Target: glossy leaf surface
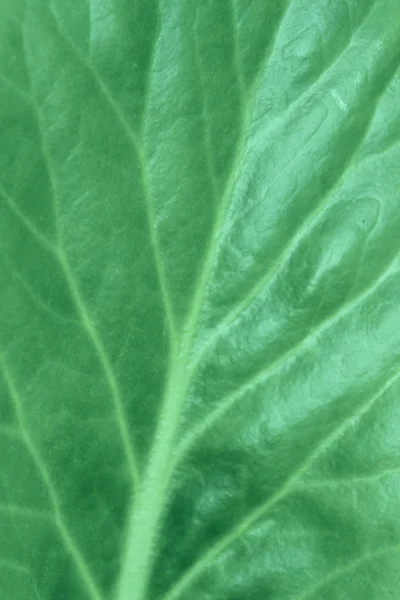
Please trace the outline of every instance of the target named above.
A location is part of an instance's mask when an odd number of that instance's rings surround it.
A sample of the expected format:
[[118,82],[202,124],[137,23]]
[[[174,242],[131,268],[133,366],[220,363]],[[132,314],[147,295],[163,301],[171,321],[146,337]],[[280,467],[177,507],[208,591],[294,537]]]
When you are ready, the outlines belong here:
[[0,18],[0,597],[5,600],[383,600],[400,595],[400,244],[400,4],[395,0],[1,0]]

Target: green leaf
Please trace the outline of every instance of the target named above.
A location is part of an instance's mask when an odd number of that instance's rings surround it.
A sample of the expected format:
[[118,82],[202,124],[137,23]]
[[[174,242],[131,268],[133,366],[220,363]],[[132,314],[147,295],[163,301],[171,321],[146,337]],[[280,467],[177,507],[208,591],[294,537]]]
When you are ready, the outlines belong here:
[[400,3],[395,0],[2,0],[0,11],[0,449],[0,597],[5,600],[383,600],[399,597],[400,519],[400,208]]

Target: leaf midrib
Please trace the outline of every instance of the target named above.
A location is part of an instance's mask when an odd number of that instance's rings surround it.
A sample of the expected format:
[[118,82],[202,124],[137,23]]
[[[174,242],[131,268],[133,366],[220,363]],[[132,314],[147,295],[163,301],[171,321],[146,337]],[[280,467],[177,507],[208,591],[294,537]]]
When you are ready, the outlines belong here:
[[[117,586],[117,600],[144,600],[151,571],[153,547],[165,501],[165,494],[171,475],[171,456],[182,405],[186,397],[190,382],[189,366],[197,324],[200,317],[207,283],[212,269],[214,253],[218,242],[218,234],[229,202],[244,149],[250,117],[250,107],[255,97],[258,81],[258,76],[247,98],[247,104],[243,117],[241,134],[228,178],[224,190],[208,248],[186,323],[182,330],[181,341],[171,347],[166,390],[158,427],[149,455],[150,460],[138,494],[132,504],[129,517],[125,553],[122,564],[121,573]],[[272,39],[258,73],[261,73],[270,56],[268,50],[273,48],[274,44]],[[287,12],[288,8],[282,15],[282,22]],[[276,30],[276,36],[279,31],[279,25]]]
[[[239,146],[240,150],[234,160],[224,196],[225,202],[221,203],[221,209],[215,226],[213,239],[214,243],[210,245],[210,250],[208,254],[198,288],[198,292],[194,298],[193,307],[188,320],[189,324],[187,329],[189,333],[185,336],[186,340],[192,340],[201,309],[205,286],[208,278],[208,274],[211,269],[214,247],[217,236],[220,221],[223,217],[237,168],[237,162],[241,155],[241,151],[244,145],[245,138],[243,134]],[[188,381],[183,385],[177,385],[181,376],[176,374],[176,370],[173,365],[170,369],[173,373],[172,379],[170,378],[165,401],[167,419],[163,422],[168,424],[161,438],[163,441],[158,445],[163,449],[161,463],[155,469],[159,474],[155,479],[162,482],[162,467],[165,457],[170,454],[164,452],[165,442],[169,440],[171,447],[180,412],[180,408],[185,398],[188,385]],[[142,176],[144,178],[146,173],[146,165],[141,146],[106,86],[92,66],[79,52],[69,38],[66,37],[59,24],[57,17],[50,6],[55,24],[61,36],[65,39],[69,46],[80,61],[91,73],[101,92],[113,110],[117,118],[131,142],[135,152],[139,158]],[[145,178],[143,182],[143,190],[145,194],[148,209],[149,231],[166,312],[168,325],[170,329],[170,338],[175,340],[176,334],[172,326],[173,321],[171,308],[166,284],[161,265],[162,263],[153,227],[154,223],[153,209],[148,194],[148,185]],[[179,353],[180,359],[183,355],[188,357],[190,343],[185,342],[181,345],[185,350]],[[78,304],[82,309],[82,303],[79,299],[79,292],[74,282],[75,299],[79,300]],[[70,284],[74,280],[69,268],[65,271]],[[35,228],[31,227],[37,238],[39,233]],[[163,493],[159,495],[159,502],[161,506]],[[84,322],[91,324],[90,318],[85,318]],[[92,339],[93,339],[93,327],[89,327]],[[171,390],[179,389],[178,393],[171,394]],[[264,58],[263,65],[268,59],[268,53]],[[80,311],[81,315],[88,317],[85,312]],[[172,363],[178,363],[177,359],[172,359]],[[286,14],[286,10],[282,16],[282,21]],[[273,49],[273,42],[268,46]],[[276,36],[280,28],[276,28]],[[248,127],[243,127],[244,133]],[[173,356],[177,355],[176,349]],[[141,487],[146,488],[146,483]],[[94,342],[98,338],[94,336]],[[247,107],[251,104],[249,100]],[[65,269],[65,259],[63,265]]]

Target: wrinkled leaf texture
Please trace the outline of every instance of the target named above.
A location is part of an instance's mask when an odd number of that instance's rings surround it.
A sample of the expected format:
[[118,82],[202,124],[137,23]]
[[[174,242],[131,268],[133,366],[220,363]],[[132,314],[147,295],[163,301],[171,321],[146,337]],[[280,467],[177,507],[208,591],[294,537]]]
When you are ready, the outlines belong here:
[[384,600],[400,596],[400,270],[399,249],[400,215],[400,3],[393,0],[2,0],[0,10],[0,261],[0,458],[0,593],[3,600]]

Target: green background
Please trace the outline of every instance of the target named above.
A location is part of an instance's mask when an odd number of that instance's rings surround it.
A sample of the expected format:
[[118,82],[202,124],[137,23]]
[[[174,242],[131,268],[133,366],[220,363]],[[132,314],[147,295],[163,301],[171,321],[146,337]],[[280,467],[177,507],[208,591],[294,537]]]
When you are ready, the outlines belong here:
[[0,0],[0,598],[4,600],[387,600],[400,595],[400,376],[400,207],[400,3],[392,0]]

